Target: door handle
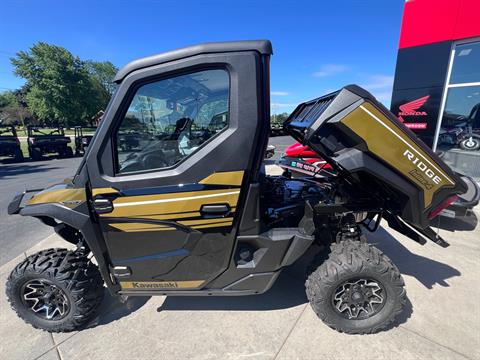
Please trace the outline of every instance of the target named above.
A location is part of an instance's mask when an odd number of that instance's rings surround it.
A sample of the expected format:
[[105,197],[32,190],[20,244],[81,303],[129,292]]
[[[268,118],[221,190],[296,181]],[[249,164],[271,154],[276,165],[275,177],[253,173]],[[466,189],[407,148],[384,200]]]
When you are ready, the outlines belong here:
[[218,217],[224,217],[230,213],[231,209],[229,205],[227,204],[212,204],[210,205],[202,205],[200,212],[202,216],[207,218]]
[[101,214],[109,213],[113,211],[113,204],[111,200],[104,198],[95,198],[93,202],[93,207],[96,212],[96,213]]

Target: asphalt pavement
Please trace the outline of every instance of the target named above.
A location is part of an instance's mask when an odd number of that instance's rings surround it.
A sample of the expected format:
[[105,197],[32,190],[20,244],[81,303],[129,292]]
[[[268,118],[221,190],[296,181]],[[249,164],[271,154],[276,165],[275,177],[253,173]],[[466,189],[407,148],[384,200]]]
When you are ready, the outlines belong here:
[[15,194],[26,189],[35,189],[44,188],[57,183],[61,182],[66,178],[73,176],[76,169],[81,160],[80,158],[59,159],[51,158],[51,159],[33,162],[28,160],[22,163],[0,162],[0,266],[14,258],[42,240],[53,232],[52,228],[44,225],[34,218],[18,216],[8,216],[7,211],[7,206],[13,198]]

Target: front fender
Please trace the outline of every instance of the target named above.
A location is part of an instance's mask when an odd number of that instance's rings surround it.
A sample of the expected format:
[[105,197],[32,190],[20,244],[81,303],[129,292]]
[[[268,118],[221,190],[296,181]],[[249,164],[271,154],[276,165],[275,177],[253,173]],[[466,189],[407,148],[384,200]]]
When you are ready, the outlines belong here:
[[[113,282],[110,276],[108,251],[98,224],[93,221],[90,217],[86,202],[74,209],[72,209],[60,203],[41,203],[39,204],[31,204],[19,209],[18,213],[23,216],[30,216],[38,218],[48,218],[55,219],[57,222],[64,223],[79,231],[96,259],[99,270],[107,287],[112,295],[116,295],[120,289],[119,285]],[[86,212],[76,211],[80,208]]]

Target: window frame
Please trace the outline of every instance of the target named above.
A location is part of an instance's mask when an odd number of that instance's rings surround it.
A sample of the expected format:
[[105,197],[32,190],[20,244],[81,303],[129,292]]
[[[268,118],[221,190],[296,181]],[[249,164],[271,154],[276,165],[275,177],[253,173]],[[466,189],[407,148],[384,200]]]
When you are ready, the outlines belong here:
[[[125,177],[163,171],[172,170],[179,166],[185,161],[230,128],[230,116],[232,100],[232,77],[228,67],[224,64],[219,65],[205,65],[194,67],[186,68],[180,71],[174,71],[148,77],[139,80],[133,83],[128,90],[126,95],[123,100],[115,117],[114,122],[115,125],[111,133],[111,148],[114,177]],[[135,96],[140,88],[145,85],[181,76],[193,74],[211,70],[222,70],[226,72],[228,79],[228,109],[229,117],[226,126],[220,131],[199,146],[190,154],[171,166],[126,172],[119,172],[119,166],[117,136],[122,123]]]

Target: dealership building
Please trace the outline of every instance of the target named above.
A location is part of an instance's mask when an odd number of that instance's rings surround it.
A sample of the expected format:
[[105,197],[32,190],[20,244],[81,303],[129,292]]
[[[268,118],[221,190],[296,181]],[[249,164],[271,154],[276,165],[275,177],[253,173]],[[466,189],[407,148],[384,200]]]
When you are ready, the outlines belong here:
[[398,53],[391,109],[394,114],[438,153],[454,170],[472,177],[480,181],[480,6],[480,0],[410,0],[405,3]]

